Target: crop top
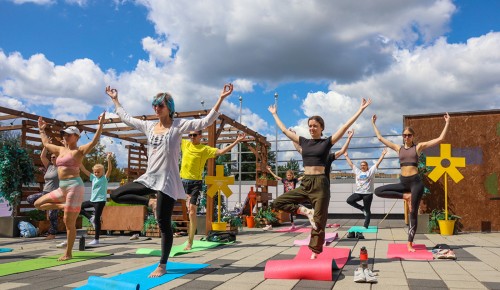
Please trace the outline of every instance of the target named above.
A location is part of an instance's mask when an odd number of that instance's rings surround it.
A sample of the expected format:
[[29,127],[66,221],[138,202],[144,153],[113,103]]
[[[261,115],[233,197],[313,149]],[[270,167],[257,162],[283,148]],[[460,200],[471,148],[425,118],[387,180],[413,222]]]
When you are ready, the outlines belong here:
[[417,167],[418,165],[418,161],[419,157],[416,150],[416,145],[412,145],[411,147],[406,149],[403,145],[400,149],[399,152],[399,157],[400,165],[401,167],[406,166],[413,166]]
[[73,168],[79,169],[79,165],[75,158],[71,155],[73,154],[67,154],[64,156],[59,156],[56,160],[56,166],[61,167]]
[[299,144],[302,148],[303,166],[322,166],[327,167],[327,161],[330,150],[333,146],[331,142],[331,137],[324,139],[308,139],[301,136],[299,139]]

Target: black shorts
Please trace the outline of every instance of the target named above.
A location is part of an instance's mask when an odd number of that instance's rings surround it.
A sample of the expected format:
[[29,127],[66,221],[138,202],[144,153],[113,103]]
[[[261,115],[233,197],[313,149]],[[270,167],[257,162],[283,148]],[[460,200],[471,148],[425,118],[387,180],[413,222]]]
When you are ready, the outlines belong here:
[[185,191],[190,197],[190,204],[197,205],[200,195],[202,188],[202,180],[194,180],[182,179],[183,186]]

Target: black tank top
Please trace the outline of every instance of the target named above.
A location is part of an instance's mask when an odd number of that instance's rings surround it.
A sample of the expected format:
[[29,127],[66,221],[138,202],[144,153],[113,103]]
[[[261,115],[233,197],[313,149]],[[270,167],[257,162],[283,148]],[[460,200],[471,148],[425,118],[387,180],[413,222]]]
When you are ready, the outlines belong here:
[[302,148],[303,166],[322,166],[327,167],[327,159],[331,148],[332,148],[333,144],[331,144],[331,137],[324,139],[307,139],[303,137],[299,137],[299,144]]
[[417,167],[418,165],[418,160],[419,158],[416,149],[416,145],[414,144],[409,148],[405,149],[404,145],[400,147],[399,153],[400,167],[407,166],[413,166]]

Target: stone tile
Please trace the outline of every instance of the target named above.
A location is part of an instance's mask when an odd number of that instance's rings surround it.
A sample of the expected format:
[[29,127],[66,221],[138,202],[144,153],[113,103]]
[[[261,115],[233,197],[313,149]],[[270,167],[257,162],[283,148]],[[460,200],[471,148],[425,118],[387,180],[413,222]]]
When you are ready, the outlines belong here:
[[183,290],[186,289],[213,289],[222,284],[224,282],[220,281],[209,281],[193,280],[195,281],[190,281],[179,286],[171,289]]
[[498,282],[482,282],[483,285],[488,289],[500,289],[500,283]]
[[440,288],[447,289],[447,285],[441,280],[423,279],[409,279],[411,278],[407,279],[410,289],[414,289],[419,288],[423,289],[430,288]]
[[319,281],[305,280],[301,280],[291,289],[332,289],[335,283],[336,282],[330,281]]
[[2,283],[1,288],[2,289],[7,290],[12,289],[16,289],[25,286],[30,285],[27,283],[20,283],[8,282],[6,283]]
[[444,281],[445,284],[446,282],[447,287],[451,288],[460,289],[488,289],[482,283],[475,281]]

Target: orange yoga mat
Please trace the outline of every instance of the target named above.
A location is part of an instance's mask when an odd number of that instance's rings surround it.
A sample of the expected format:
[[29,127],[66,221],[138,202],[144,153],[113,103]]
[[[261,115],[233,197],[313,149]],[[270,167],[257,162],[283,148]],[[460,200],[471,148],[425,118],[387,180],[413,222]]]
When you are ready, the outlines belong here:
[[264,272],[264,278],[269,279],[301,279],[312,280],[333,281],[333,270],[342,269],[347,262],[350,256],[350,248],[336,248],[324,247],[322,253],[318,255],[317,259],[311,260],[310,258],[312,251],[306,246],[301,246],[298,253],[294,259],[290,260],[269,260],[266,264]]

